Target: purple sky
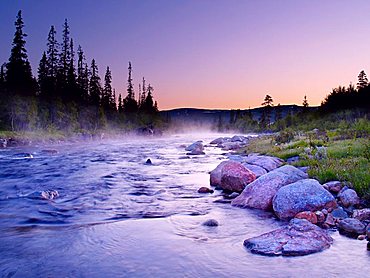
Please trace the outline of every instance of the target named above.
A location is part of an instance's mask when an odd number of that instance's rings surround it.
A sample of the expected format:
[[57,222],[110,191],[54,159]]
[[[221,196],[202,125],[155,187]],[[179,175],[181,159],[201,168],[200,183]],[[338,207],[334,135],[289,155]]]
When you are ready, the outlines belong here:
[[113,84],[117,92],[126,95],[127,63],[131,60],[136,91],[139,81],[144,76],[154,87],[154,97],[158,101],[160,109],[183,107],[216,108],[245,108],[259,106],[266,94],[271,94],[275,104],[301,104],[306,93],[310,105],[318,105],[333,87],[355,83],[360,70],[368,71],[370,60],[370,1],[318,0],[301,1],[259,0],[194,0],[139,0],[66,0],[62,1],[30,0],[26,1],[2,0],[0,4],[0,63],[8,61],[14,30],[14,22],[18,10],[22,8],[25,25],[25,31],[28,35],[26,47],[35,73],[42,53],[46,48],[46,38],[51,25],[56,25],[59,41],[64,20],[68,19],[75,45],[81,44],[89,61],[95,57],[102,77],[107,65],[112,68]]

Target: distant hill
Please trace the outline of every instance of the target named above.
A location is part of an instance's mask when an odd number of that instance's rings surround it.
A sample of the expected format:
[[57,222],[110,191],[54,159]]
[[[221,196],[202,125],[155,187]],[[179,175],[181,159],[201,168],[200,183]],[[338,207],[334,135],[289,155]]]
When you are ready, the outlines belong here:
[[[240,110],[233,110],[211,109],[184,108],[160,111],[160,115],[172,123],[184,123],[191,122],[189,123],[207,124],[213,124],[217,123],[221,119],[225,123],[229,122],[231,117],[235,117],[237,115],[241,116],[246,113],[251,113],[253,119],[258,121],[261,116],[263,108],[259,106],[259,108]],[[277,109],[280,109],[281,116],[284,117],[290,113],[294,114],[302,111],[303,107],[296,105],[283,105],[279,106],[272,107],[271,121],[274,121]],[[307,109],[313,110],[317,109],[317,107],[310,107]]]

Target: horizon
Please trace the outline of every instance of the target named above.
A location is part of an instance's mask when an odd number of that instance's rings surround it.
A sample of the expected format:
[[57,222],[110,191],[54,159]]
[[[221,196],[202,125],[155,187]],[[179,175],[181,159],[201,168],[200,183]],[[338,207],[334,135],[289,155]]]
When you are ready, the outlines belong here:
[[370,38],[364,36],[370,32],[367,15],[370,10],[370,4],[365,1],[356,1],[356,5],[345,1],[306,1],[262,2],[240,1],[133,1],[65,1],[61,3],[42,0],[25,2],[5,0],[0,3],[2,23],[0,27],[0,63],[8,62],[14,31],[14,23],[18,10],[22,10],[22,15],[25,23],[26,47],[34,75],[43,52],[46,48],[46,38],[51,25],[56,27],[59,42],[64,18],[68,19],[75,48],[80,44],[85,52],[88,63],[94,58],[98,64],[100,77],[108,66],[112,69],[113,85],[119,95],[126,96],[127,64],[132,61],[136,98],[140,80],[143,76],[154,86],[154,97],[158,102],[160,111],[187,108],[224,110],[256,108],[260,107],[266,94],[271,95],[275,105],[301,105],[305,94],[310,106],[318,106],[334,87],[356,84],[358,72],[368,69],[370,58]]

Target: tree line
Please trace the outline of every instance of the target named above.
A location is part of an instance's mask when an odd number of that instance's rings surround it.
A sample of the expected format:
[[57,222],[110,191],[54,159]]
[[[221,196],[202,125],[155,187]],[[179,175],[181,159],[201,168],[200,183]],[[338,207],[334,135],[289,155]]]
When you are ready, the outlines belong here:
[[33,76],[26,48],[26,39],[27,35],[24,31],[24,23],[21,11],[18,11],[15,23],[15,31],[10,56],[8,62],[1,65],[0,74],[0,129],[25,130],[41,129],[71,131],[94,131],[109,127],[132,128],[142,126],[152,125],[158,117],[158,104],[153,98],[153,88],[151,84],[147,84],[144,77],[139,85],[138,99],[136,99],[132,75],[132,66],[130,61],[128,64],[127,95],[123,98],[121,94],[116,95],[115,90],[112,86],[112,73],[110,67],[106,68],[103,81],[100,76],[98,66],[94,58],[89,65],[80,44],[75,52],[74,40],[70,37],[70,28],[66,19],[63,25],[61,42],[58,42],[56,29],[52,25],[47,37],[46,50],[42,53],[37,72],[37,77]]

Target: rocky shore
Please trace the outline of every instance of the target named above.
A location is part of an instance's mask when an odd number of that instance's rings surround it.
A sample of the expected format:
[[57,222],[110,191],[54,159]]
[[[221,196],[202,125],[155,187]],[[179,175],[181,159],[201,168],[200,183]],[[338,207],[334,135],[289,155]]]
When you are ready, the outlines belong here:
[[[210,185],[225,192],[225,197],[232,199],[231,205],[247,209],[258,209],[273,212],[276,218],[287,223],[285,227],[245,240],[243,245],[252,252],[258,254],[272,256],[298,256],[310,254],[324,250],[330,247],[333,241],[330,234],[338,231],[345,236],[360,240],[368,239],[367,248],[370,249],[370,210],[353,189],[348,187],[345,182],[333,181],[321,184],[316,179],[310,179],[307,173],[307,168],[299,168],[289,165],[284,161],[276,157],[254,154],[245,155],[229,154],[229,159],[220,163],[215,169],[210,172]],[[249,137],[235,136],[230,138],[226,137],[216,139],[209,143],[226,151],[237,150],[248,145]],[[185,148],[189,155],[202,155],[206,152],[206,148],[200,140]],[[202,193],[213,193],[212,189],[203,187],[197,192]]]

